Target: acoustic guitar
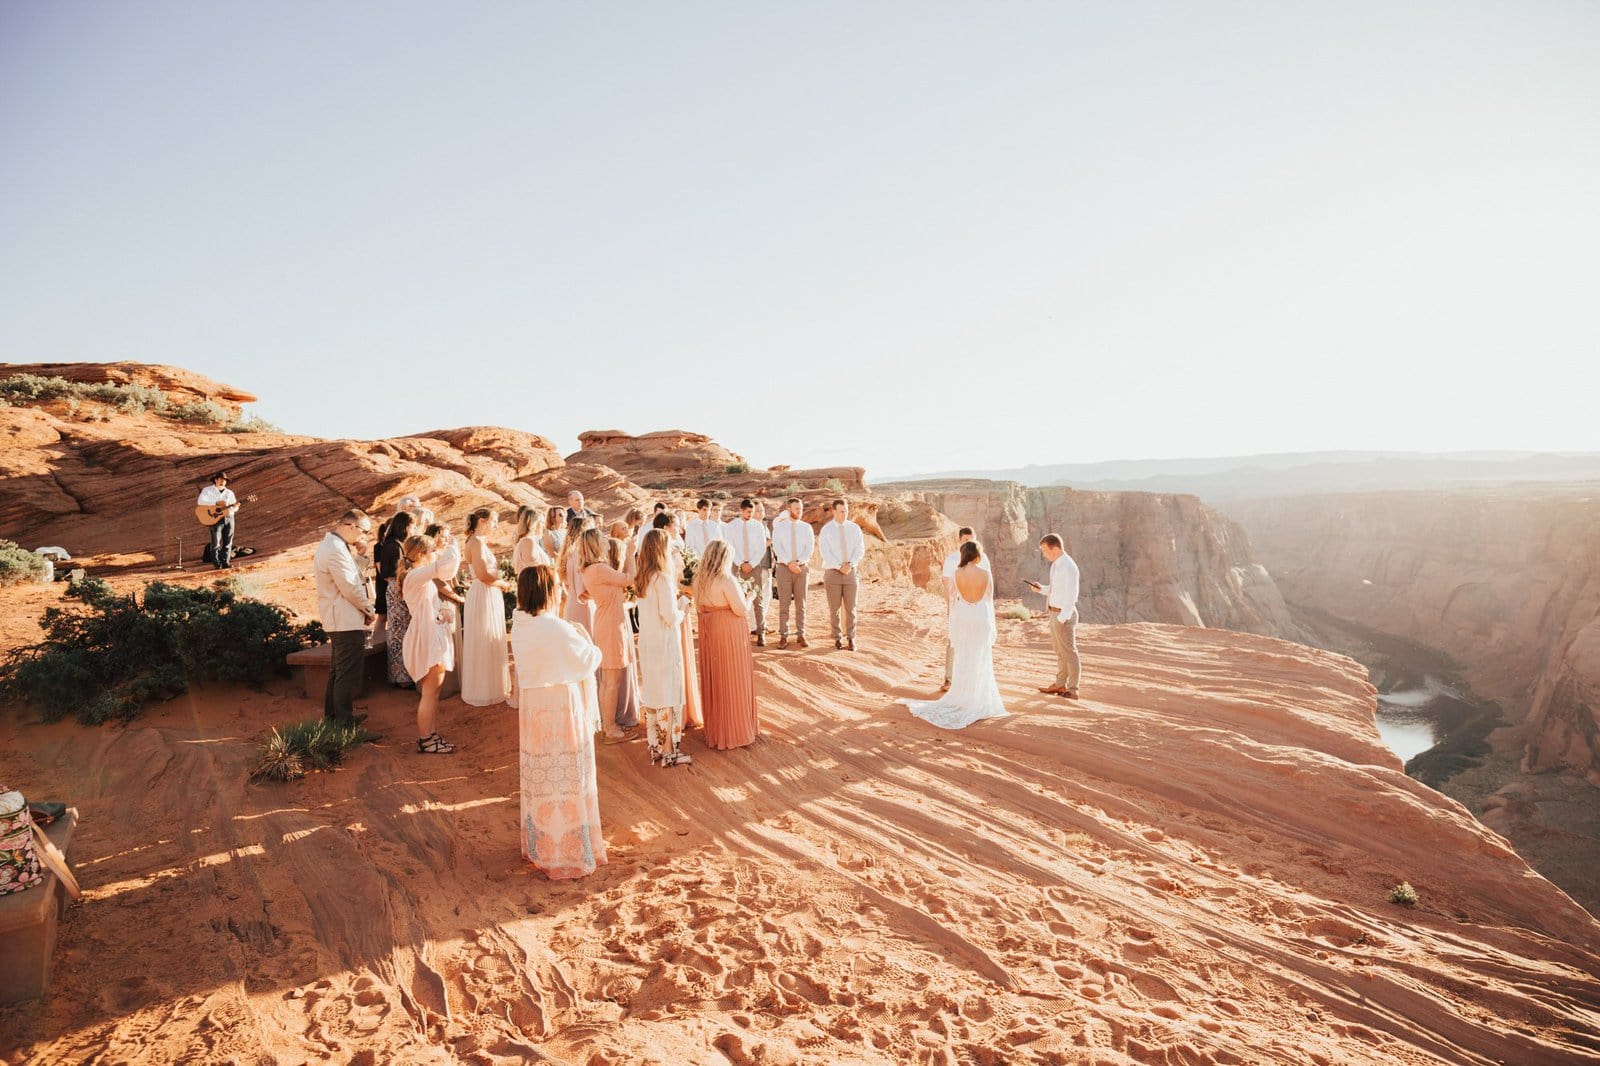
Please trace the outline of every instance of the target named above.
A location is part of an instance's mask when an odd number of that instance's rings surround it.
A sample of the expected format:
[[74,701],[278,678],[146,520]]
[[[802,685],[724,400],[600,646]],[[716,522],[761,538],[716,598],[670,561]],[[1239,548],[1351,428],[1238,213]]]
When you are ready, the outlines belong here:
[[[209,506],[201,505],[196,505],[194,509],[197,520],[204,526],[208,527],[213,526],[240,508],[242,502],[236,502],[231,505],[221,503]],[[244,502],[255,502],[257,497],[253,494],[245,497]]]

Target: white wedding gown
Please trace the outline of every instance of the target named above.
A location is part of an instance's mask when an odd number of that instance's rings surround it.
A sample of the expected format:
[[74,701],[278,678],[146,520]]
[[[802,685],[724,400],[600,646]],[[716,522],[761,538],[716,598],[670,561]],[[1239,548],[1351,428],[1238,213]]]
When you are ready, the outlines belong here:
[[997,636],[993,602],[993,581],[991,576],[982,598],[976,602],[966,601],[957,590],[952,597],[949,622],[949,637],[953,652],[951,686],[941,699],[934,701],[902,700],[914,715],[936,726],[947,729],[962,729],[976,721],[1007,716],[994,674],[993,647]]

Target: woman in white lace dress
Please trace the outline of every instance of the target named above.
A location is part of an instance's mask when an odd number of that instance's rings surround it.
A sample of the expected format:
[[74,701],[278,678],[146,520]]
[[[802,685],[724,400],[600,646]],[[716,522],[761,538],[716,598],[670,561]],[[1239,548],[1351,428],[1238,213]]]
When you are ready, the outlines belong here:
[[993,649],[996,637],[992,576],[978,564],[983,556],[981,545],[974,540],[961,546],[960,562],[955,575],[949,622],[949,636],[954,656],[950,689],[937,701],[902,700],[914,715],[942,728],[961,729],[979,720],[1007,716],[994,674]]
[[493,706],[506,701],[510,690],[503,583],[498,574],[497,562],[486,541],[496,526],[497,516],[488,508],[480,508],[469,515],[464,560],[470,570],[471,578],[464,609],[462,662],[460,667],[461,699],[470,706]]

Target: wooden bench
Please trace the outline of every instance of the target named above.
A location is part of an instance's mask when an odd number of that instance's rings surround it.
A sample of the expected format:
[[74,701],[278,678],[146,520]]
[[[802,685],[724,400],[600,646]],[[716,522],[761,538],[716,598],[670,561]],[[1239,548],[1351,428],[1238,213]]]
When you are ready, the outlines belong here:
[[[324,698],[331,668],[332,643],[323,643],[289,654],[286,661],[290,667],[301,672],[305,698],[319,700]],[[357,697],[363,693],[365,681],[375,676],[379,681],[387,678],[387,643],[374,643],[369,636],[364,652],[364,667],[362,680],[356,691]]]
[[[43,882],[35,887],[0,897],[0,969],[0,1004],[11,1004],[43,996],[48,989],[59,922],[64,916],[68,894],[59,879],[45,867]],[[46,836],[66,855],[79,813],[70,807],[65,813],[43,828]]]

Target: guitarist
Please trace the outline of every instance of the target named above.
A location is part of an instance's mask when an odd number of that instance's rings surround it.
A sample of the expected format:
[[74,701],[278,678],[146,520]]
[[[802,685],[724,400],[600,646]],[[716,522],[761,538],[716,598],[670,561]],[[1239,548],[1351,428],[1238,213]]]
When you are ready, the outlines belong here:
[[231,568],[231,557],[234,529],[234,515],[239,505],[234,493],[227,487],[229,478],[225,471],[218,471],[211,479],[211,484],[202,489],[197,500],[197,507],[208,509],[217,520],[210,527],[210,540],[207,552],[208,559],[216,569]]

